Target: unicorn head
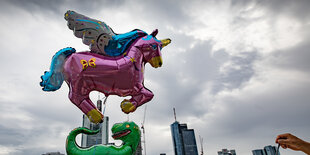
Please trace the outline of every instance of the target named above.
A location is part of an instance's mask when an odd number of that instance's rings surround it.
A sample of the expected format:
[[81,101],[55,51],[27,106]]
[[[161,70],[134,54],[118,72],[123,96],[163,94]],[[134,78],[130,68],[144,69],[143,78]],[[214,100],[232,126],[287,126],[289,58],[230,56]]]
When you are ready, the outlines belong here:
[[140,41],[139,39],[135,45],[141,51],[143,55],[143,60],[150,63],[152,67],[156,68],[161,67],[163,62],[162,60],[161,53],[161,49],[171,43],[171,41],[168,37],[168,39],[160,40],[157,39],[156,36],[158,32],[158,31],[156,28],[151,34],[141,38]]

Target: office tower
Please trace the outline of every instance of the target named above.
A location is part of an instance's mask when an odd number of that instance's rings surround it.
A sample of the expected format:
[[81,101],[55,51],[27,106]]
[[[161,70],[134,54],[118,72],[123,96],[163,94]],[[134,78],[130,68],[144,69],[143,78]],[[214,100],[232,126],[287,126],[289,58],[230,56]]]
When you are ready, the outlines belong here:
[[[108,144],[109,128],[108,130],[109,117],[105,116],[104,115],[103,122],[104,123],[99,124],[95,124],[89,121],[88,117],[84,114],[83,117],[83,126],[92,130],[98,130],[100,127],[101,126],[100,132],[94,135],[90,135],[82,134],[81,145],[83,147],[89,147],[98,144],[104,144],[104,145]],[[99,100],[97,102],[97,108],[98,108],[100,112],[102,108],[102,102],[103,101]]]
[[266,155],[276,155],[276,147],[275,146],[267,145],[269,146],[265,146],[264,149],[266,151]]
[[222,151],[218,151],[218,155],[236,155],[236,151],[234,150],[222,149]]
[[255,155],[280,155],[280,152],[277,153],[279,154],[276,154],[277,150],[278,149],[274,146],[268,145],[269,146],[265,146],[264,149],[260,149],[252,150],[252,154]]
[[179,123],[177,122],[173,122],[175,123],[171,124],[171,130],[173,141],[175,155],[183,155],[184,153],[183,140],[181,136],[179,128]]
[[198,155],[198,153],[195,136],[194,131],[193,129],[188,129],[186,124],[178,124],[180,123],[176,121],[172,124],[171,125],[171,130],[174,148],[175,155]]
[[88,117],[84,114],[83,117],[83,127],[90,128],[88,129],[94,130],[98,130],[102,124],[102,126],[100,130],[97,134],[93,135],[90,135],[82,134],[82,140],[81,138],[82,143],[81,146],[84,147],[89,147],[98,144],[108,144],[108,129],[109,117],[105,116],[104,115],[104,119],[103,123],[99,124],[95,124],[89,121]]
[[266,155],[265,151],[261,149],[256,149],[258,150],[252,150],[252,154],[255,155]]

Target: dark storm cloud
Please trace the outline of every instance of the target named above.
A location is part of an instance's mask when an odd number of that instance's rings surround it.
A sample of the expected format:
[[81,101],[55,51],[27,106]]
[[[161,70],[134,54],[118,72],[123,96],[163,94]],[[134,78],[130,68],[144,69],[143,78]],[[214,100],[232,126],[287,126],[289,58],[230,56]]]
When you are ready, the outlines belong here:
[[[80,0],[25,0],[27,1],[21,0],[9,0],[5,1],[1,1],[1,6],[3,12],[7,9],[12,9],[12,7],[15,9],[22,9],[33,14],[47,14],[47,16],[52,17],[56,17],[63,16],[66,10],[76,10],[80,12],[91,14],[95,14],[95,13],[107,8],[111,9],[123,5],[124,1],[125,0],[113,0],[115,1],[101,0],[88,1]],[[15,11],[13,10],[6,10],[9,11]]]
[[[184,5],[184,1],[147,1],[143,3],[133,3],[129,1],[127,2],[123,0],[113,0],[115,1],[101,0],[88,1],[80,0],[52,0],[54,1],[46,0],[29,0],[25,1],[21,0],[10,0],[6,1],[1,1],[1,7],[3,11],[8,5],[12,6],[34,13],[45,13],[49,12],[53,16],[57,16],[65,14],[64,10],[74,10],[81,13],[94,14],[106,9],[117,9],[114,11],[121,12],[126,12],[130,13],[139,11],[138,13],[140,17],[138,18],[144,17],[148,18],[151,22],[153,20],[169,22],[171,24],[179,25],[182,24],[181,21],[189,21],[190,18],[187,16]],[[142,9],[136,9],[140,7]]]
[[60,6],[62,6],[64,2],[65,1],[59,0],[55,0],[51,1],[47,0],[31,0],[27,1],[19,0],[7,0],[5,1],[1,1],[1,10],[3,11],[7,9],[11,9],[14,8],[14,10],[7,10],[10,11],[14,11],[16,9],[22,9],[28,12],[30,12],[34,14],[37,13],[50,13],[51,15],[56,13],[57,17],[60,13]]
[[269,15],[273,16],[284,15],[289,15],[296,18],[300,19],[300,21],[302,21],[309,20],[310,16],[308,9],[310,5],[310,1],[308,0],[298,0],[294,1],[290,0],[245,0],[232,0],[232,6],[246,6],[250,4],[254,4],[256,6],[254,7],[259,7],[268,9],[270,11]]
[[[156,113],[154,113],[154,116],[149,118],[155,121],[159,121],[166,120],[171,122],[173,119],[172,110],[174,106],[177,110],[177,113],[180,114],[179,117],[180,120],[193,115],[198,116],[206,112],[205,109],[201,108],[201,103],[196,101],[199,97],[200,92],[204,91],[205,87],[205,83],[212,80],[217,76],[219,67],[220,64],[211,56],[211,50],[212,46],[210,42],[199,42],[192,48],[187,48],[185,52],[179,52],[178,54],[174,54],[170,55],[169,53],[176,53],[173,51],[169,51],[169,48],[163,49],[163,57],[169,57],[169,62],[164,60],[164,64],[162,68],[158,71],[152,68],[147,68],[147,78],[157,83],[160,83],[160,88],[153,90],[155,93],[154,101],[153,101],[156,106],[153,106],[156,111],[161,111],[162,115],[155,117]],[[190,39],[192,37],[181,36],[185,38]],[[163,119],[166,117],[172,119]],[[157,98],[158,95],[161,98]]]
[[[177,29],[184,26],[185,23],[188,24],[192,23],[192,18],[188,15],[187,10],[186,4],[190,3],[191,2],[184,1],[168,0],[170,1],[164,0],[160,0],[156,1],[146,1],[143,3],[137,5],[141,7],[142,7],[144,11],[143,12],[140,16],[145,17],[145,19],[151,22],[156,22],[159,26],[163,25],[164,26],[172,26]],[[136,12],[135,11],[134,8],[132,11]]]
[[290,48],[283,50],[275,51],[267,60],[269,59],[269,64],[283,69],[292,70],[298,70],[304,72],[310,73],[310,62],[309,64],[310,56],[310,51],[309,53],[310,45],[310,39],[308,39]]
[[19,145],[24,143],[24,140],[25,136],[22,131],[21,129],[11,128],[6,127],[0,124],[0,145],[7,146],[14,146]]
[[254,68],[253,67],[254,63],[258,58],[258,52],[254,51],[250,52],[241,52],[239,55],[233,56],[228,60],[229,65],[225,66],[224,65],[223,71],[224,69],[224,73],[221,73],[218,78],[214,84],[212,93],[216,93],[224,89],[232,90],[233,89],[242,87],[242,84],[250,80],[253,76],[255,72]]

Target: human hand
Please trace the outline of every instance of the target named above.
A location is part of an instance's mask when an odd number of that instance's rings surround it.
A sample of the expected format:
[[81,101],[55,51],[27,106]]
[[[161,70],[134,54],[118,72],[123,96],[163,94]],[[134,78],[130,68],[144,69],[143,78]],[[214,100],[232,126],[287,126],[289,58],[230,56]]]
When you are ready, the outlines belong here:
[[310,155],[310,143],[307,142],[289,133],[284,134],[278,135],[276,139],[276,143],[280,144],[282,148],[287,149],[285,148],[289,148],[296,151],[302,151],[307,154]]

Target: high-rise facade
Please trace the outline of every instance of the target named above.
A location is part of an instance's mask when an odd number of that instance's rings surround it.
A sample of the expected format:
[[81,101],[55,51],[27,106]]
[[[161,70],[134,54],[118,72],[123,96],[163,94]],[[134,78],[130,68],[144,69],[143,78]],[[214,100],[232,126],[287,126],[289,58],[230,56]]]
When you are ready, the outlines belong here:
[[258,150],[252,150],[252,154],[255,155],[266,155],[265,151],[261,149],[256,149]]
[[[108,128],[109,121],[109,117],[105,116],[104,115],[103,122],[104,123],[99,124],[95,124],[89,121],[88,117],[84,114],[83,117],[83,125],[81,126],[88,128],[92,130],[96,130],[100,129],[100,130],[97,134],[93,135],[90,135],[82,134],[81,145],[83,147],[89,147],[98,144],[104,144],[104,145],[108,144],[109,132]],[[102,102],[103,101],[99,100],[97,102],[97,107],[99,111],[102,111]]]
[[[104,115],[104,120],[102,124],[97,124],[91,123],[86,115],[84,113],[83,118],[83,127],[84,127],[88,128],[92,130],[96,130],[100,129],[100,130],[97,134],[93,135],[90,135],[82,134],[82,137],[81,142],[82,140],[81,146],[84,147],[89,147],[98,144],[104,144],[104,145],[108,144],[108,138],[109,132],[108,127],[109,121],[109,117],[105,116]],[[101,129],[100,127],[101,125]]]
[[180,123],[176,121],[172,124],[171,125],[171,130],[174,148],[175,155],[198,155],[198,153],[196,141],[194,131],[193,129],[188,129],[186,124],[178,124]]
[[267,145],[269,146],[265,146],[264,149],[260,149],[252,150],[252,154],[255,155],[280,155],[280,152],[277,153],[277,148],[275,146]]
[[267,145],[269,146],[265,146],[264,149],[266,151],[266,155],[276,155],[276,151],[277,153],[276,148],[275,146]]
[[223,149],[220,151],[218,151],[218,155],[236,155],[236,151],[234,150]]

